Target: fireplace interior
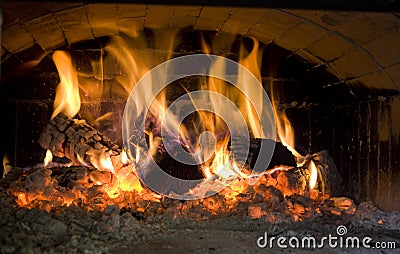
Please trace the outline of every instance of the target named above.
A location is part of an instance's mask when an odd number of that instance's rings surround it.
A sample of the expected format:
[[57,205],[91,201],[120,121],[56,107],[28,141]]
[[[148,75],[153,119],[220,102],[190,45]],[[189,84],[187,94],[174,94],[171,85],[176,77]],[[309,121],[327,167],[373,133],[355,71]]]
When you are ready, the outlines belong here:
[[[77,251],[102,252],[197,251],[201,252],[257,250],[256,239],[266,231],[284,236],[291,227],[296,235],[314,234],[320,236],[334,232],[335,226],[346,225],[353,235],[366,235],[370,232],[378,239],[399,241],[400,231],[400,47],[400,15],[398,11],[349,8],[334,6],[326,8],[298,8],[263,6],[258,7],[229,4],[215,6],[196,4],[184,5],[73,2],[69,3],[2,1],[0,112],[4,120],[0,138],[0,156],[3,160],[3,178],[0,183],[2,223],[0,246],[3,253],[50,250],[65,252]],[[279,120],[287,119],[293,131],[293,148],[304,157],[315,155],[322,168],[334,169],[340,181],[332,182],[319,173],[316,187],[290,192],[288,187],[242,189],[231,210],[226,191],[201,201],[189,203],[160,196],[150,191],[138,196],[138,191],[116,195],[112,189],[102,196],[93,192],[93,182],[113,181],[114,177],[83,158],[69,168],[71,158],[60,157],[52,150],[53,157],[47,166],[42,163],[49,149],[40,141],[53,116],[57,88],[61,82],[60,71],[55,59],[55,52],[66,52],[74,68],[79,85],[80,111],[75,115],[57,119],[77,128],[87,128],[109,139],[119,156],[124,145],[122,126],[125,105],[130,91],[145,73],[162,62],[182,56],[205,53],[223,56],[242,64],[256,75],[271,100]],[[164,88],[167,104],[184,94],[204,87],[205,79],[197,76],[179,79]],[[196,179],[204,177],[203,172],[161,157],[166,172],[179,178]],[[296,167],[295,156],[279,140],[269,169],[283,164]],[[36,194],[44,195],[44,186],[54,186],[56,180],[58,190],[45,199],[35,200]],[[70,188],[86,187],[91,180],[91,187],[74,194],[67,203]],[[23,185],[30,199],[16,191],[18,181]],[[185,119],[189,127],[199,116],[193,115]],[[322,188],[330,185],[331,197],[325,197]],[[35,177],[44,181],[27,186],[27,180],[34,182]],[[132,185],[142,185],[138,180],[129,178]],[[261,195],[270,201],[254,201]],[[225,233],[230,233],[230,239],[224,240]],[[227,86],[226,90],[232,92],[236,88]],[[33,232],[39,232],[39,236],[28,236]],[[183,233],[184,244],[179,240]]]

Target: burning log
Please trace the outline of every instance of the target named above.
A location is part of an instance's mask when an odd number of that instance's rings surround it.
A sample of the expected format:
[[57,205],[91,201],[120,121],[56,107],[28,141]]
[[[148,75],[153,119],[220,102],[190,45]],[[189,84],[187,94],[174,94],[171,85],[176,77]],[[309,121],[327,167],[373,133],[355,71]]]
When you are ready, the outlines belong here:
[[[308,155],[303,158],[304,162],[299,165],[296,161],[296,157],[281,143],[270,140],[256,139],[251,139],[250,142],[249,152],[246,163],[250,168],[253,168],[258,157],[261,156],[261,144],[274,145],[274,149],[268,171],[265,175],[267,184],[273,186],[278,189],[286,196],[290,196],[295,194],[302,195],[309,193],[316,186],[322,195],[331,196],[338,196],[341,192],[341,178],[332,159],[329,155],[327,151],[322,151],[313,155]],[[39,142],[42,147],[51,151],[54,156],[68,158],[76,165],[90,166],[102,171],[117,172],[128,164],[123,157],[122,149],[103,134],[88,124],[83,120],[71,119],[63,114],[59,114],[53,119],[51,119],[41,135]],[[182,179],[199,179],[203,178],[203,173],[198,165],[185,165],[175,160],[166,152],[154,154],[155,162],[168,174]],[[236,142],[236,147],[229,147],[233,153],[241,153],[241,145]],[[92,176],[98,179],[102,178],[93,173]]]
[[305,161],[303,165],[294,167],[280,167],[267,171],[266,177],[267,185],[271,185],[278,189],[286,196],[291,196],[295,194],[302,195],[309,193],[314,189],[325,197],[332,197],[339,196],[342,191],[342,179],[333,161],[328,152],[324,150],[312,155],[308,155],[305,157]]
[[[314,188],[321,192],[323,196],[327,196],[332,197],[340,195],[342,191],[342,180],[333,160],[327,151],[321,151],[312,155],[309,154],[300,158],[296,158],[286,146],[279,142],[267,139],[250,138],[249,153],[247,157],[246,163],[250,168],[254,169],[256,162],[259,156],[262,156],[261,146],[274,147],[273,153],[268,168],[270,169],[266,175],[268,184],[280,190],[286,196],[290,196],[294,194],[304,195],[309,192]],[[231,145],[231,151],[235,154],[242,154],[247,145],[240,139],[235,141],[235,146]],[[258,170],[264,171],[266,168],[255,168],[256,172]],[[268,152],[268,148],[265,150]]]
[[[296,158],[282,143],[274,141],[269,139],[251,138],[249,144],[248,154],[247,156],[246,163],[250,168],[254,169],[257,160],[260,155],[262,145],[267,147],[274,147],[273,152],[271,159],[269,163],[269,168],[273,168],[277,166],[285,165],[295,167],[296,165]],[[245,149],[247,148],[248,144],[242,144],[243,140],[239,139],[240,140],[235,140],[235,146],[231,145],[230,147],[231,151],[235,154],[240,154],[244,153]],[[265,168],[260,168],[261,172],[265,170]],[[268,152],[268,148],[266,149]],[[254,170],[258,170],[257,168]]]
[[317,184],[320,191],[325,195],[332,197],[336,197],[342,194],[343,188],[342,179],[332,158],[326,150],[313,154],[312,159],[315,163],[318,174]]
[[51,119],[40,136],[39,143],[43,148],[51,151],[53,155],[61,158],[65,157],[71,160],[73,164],[78,165],[91,166],[100,170],[113,172],[117,169],[122,167],[125,165],[122,150],[118,145],[114,143],[103,134],[91,126],[84,120],[72,119],[61,113]]
[[[178,161],[173,158],[168,152],[164,151],[158,151],[153,157],[155,161],[160,167],[163,171],[170,175],[180,179],[191,180],[195,180],[205,178],[199,166],[197,165],[188,165]],[[195,163],[195,159],[193,157],[193,163]]]
[[[301,167],[297,167],[296,157],[281,143],[268,139],[250,138],[249,152],[245,163],[252,169],[262,172],[267,169],[256,165],[256,161],[260,157],[261,161],[265,157],[262,153],[262,146],[267,146],[266,152],[273,152],[271,159],[268,165],[267,174],[263,177],[266,177],[267,185],[273,186],[281,191],[286,196],[290,196],[294,194],[304,195],[310,189],[308,186],[311,179],[311,173],[306,163]],[[231,145],[231,151],[235,154],[241,154],[247,145],[242,142],[242,140],[235,140],[235,146]]]
[[305,195],[310,191],[309,182],[310,184],[311,175],[310,170],[306,167],[295,168],[285,167],[278,167],[267,172],[266,176],[266,184],[274,187],[281,191],[284,196],[291,196],[296,194],[299,195]]
[[[100,170],[108,171],[112,171],[117,167],[121,167],[125,164],[122,161],[122,149],[103,134],[91,126],[84,120],[72,119],[63,114],[59,114],[51,119],[40,136],[39,143],[43,148],[51,151],[53,155],[60,158],[65,157],[69,159],[76,165],[92,166]],[[281,143],[270,140],[251,139],[249,153],[246,163],[250,168],[254,167],[256,160],[259,155],[262,142],[274,142],[275,149],[270,164],[270,168],[281,165],[296,166],[295,157]],[[183,167],[182,163],[176,162],[166,153],[156,154],[155,159],[160,166],[169,174],[182,179],[199,179],[204,177],[198,167],[187,166]],[[174,172],[176,171],[185,171],[183,172]],[[232,149],[236,152],[238,150]]]
[[[117,171],[128,163],[122,159],[122,149],[103,134],[88,124],[83,120],[71,119],[63,114],[59,114],[53,119],[51,119],[40,136],[39,143],[43,148],[51,151],[54,156],[59,157],[65,157],[69,159],[76,165],[90,166],[103,171]],[[188,180],[193,179],[199,179],[203,178],[202,173],[198,166],[186,165],[175,160],[166,152],[158,152],[154,155],[154,159],[165,172],[175,177]]]

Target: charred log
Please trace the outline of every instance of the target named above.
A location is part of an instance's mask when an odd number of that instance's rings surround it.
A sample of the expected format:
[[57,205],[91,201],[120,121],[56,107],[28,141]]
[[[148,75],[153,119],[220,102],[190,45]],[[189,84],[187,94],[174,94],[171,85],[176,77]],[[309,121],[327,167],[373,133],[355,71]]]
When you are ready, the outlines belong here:
[[[267,139],[251,138],[249,142],[243,139],[234,140],[230,146],[231,151],[236,155],[242,155],[248,146],[248,153],[246,163],[250,168],[261,171],[283,165],[294,167],[296,166],[296,158],[282,143]],[[257,168],[256,163],[259,157],[264,163],[261,163],[261,168]],[[267,168],[263,167],[268,164]],[[267,158],[271,158],[269,162]]]
[[312,159],[315,163],[317,167],[318,177],[317,185],[319,190],[325,195],[329,196],[334,197],[341,195],[343,190],[342,179],[332,158],[326,150],[324,150],[314,154]]
[[[88,124],[83,120],[71,119],[63,114],[59,114],[53,119],[51,119],[40,136],[39,143],[43,148],[51,151],[54,156],[62,158],[65,157],[72,161],[76,165],[90,166],[101,170],[112,171],[110,168],[107,168],[100,162],[110,158],[115,171],[124,165],[121,161],[121,155],[122,149],[103,134]],[[157,164],[167,173],[178,178],[188,180],[203,179],[202,173],[197,165],[187,165],[175,160],[166,152],[160,149],[153,157]]]
[[108,171],[112,171],[123,166],[121,155],[122,151],[120,147],[109,139],[103,134],[91,126],[84,120],[71,119],[63,114],[58,114],[55,118],[51,119],[41,134],[39,142],[42,148],[50,150],[53,155],[61,158],[65,157],[71,160],[76,165],[91,166],[100,170]]
[[[177,178],[187,180],[194,180],[203,179],[204,175],[198,165],[189,165],[178,161],[171,156],[168,152],[159,150],[153,157],[153,158],[160,168],[166,173]],[[194,158],[193,159],[193,164],[197,164]],[[180,155],[175,155],[178,156]]]
[[273,186],[280,190],[285,196],[290,196],[294,194],[305,195],[311,191],[310,184],[312,172],[311,167],[311,160],[314,162],[317,170],[317,181],[314,189],[325,197],[335,197],[341,195],[343,187],[342,183],[342,179],[333,161],[328,152],[324,150],[314,154],[306,156],[305,163],[301,166],[292,168],[288,167],[284,168],[284,167],[277,170],[270,170],[266,175],[268,184]]
[[[268,139],[257,139],[255,138],[250,140],[249,152],[246,159],[245,163],[249,168],[254,169],[258,156],[267,157],[261,153],[261,144],[275,147],[273,151],[272,157],[269,163],[268,168],[270,169],[279,166],[283,165],[291,167],[296,167],[296,162],[295,158],[292,154],[282,143],[273,141]],[[181,179],[190,180],[195,180],[204,178],[204,176],[200,169],[198,165],[187,165],[180,162],[171,157],[166,151],[160,149],[153,157],[157,164],[168,174]],[[235,153],[236,152],[241,152],[236,149],[231,146],[231,150]],[[265,171],[267,169],[262,167],[261,171]],[[179,155],[175,155],[175,157],[179,157]],[[193,161],[195,164],[195,160],[193,157]]]
[[309,184],[311,176],[310,170],[306,167],[294,168],[287,168],[280,168],[277,170],[271,170],[265,175],[267,184],[276,188],[281,191],[284,196],[291,196],[295,194],[301,195],[305,195],[310,191]]

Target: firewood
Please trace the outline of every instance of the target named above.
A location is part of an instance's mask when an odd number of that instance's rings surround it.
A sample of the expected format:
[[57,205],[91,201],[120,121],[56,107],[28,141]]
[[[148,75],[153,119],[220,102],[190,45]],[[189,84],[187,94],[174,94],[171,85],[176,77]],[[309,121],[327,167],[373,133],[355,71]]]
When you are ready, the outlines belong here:
[[342,179],[332,159],[326,150],[310,155],[304,157],[304,162],[302,165],[293,167],[287,166],[278,166],[271,170],[267,170],[266,179],[266,184],[273,186],[281,191],[286,196],[291,196],[295,194],[302,195],[311,194],[310,191],[311,171],[310,166],[311,160],[314,162],[317,170],[317,181],[314,190],[320,193],[324,197],[336,197],[342,194],[343,187],[342,183]]
[[[311,171],[309,167],[311,160],[315,163],[317,170],[317,184],[315,189],[320,192],[325,196],[332,197],[339,196],[342,192],[343,188],[342,183],[342,179],[333,160],[329,155],[328,151],[324,150],[313,154],[308,154],[303,157],[301,165],[297,165],[297,159],[282,143],[267,139],[250,138],[250,145],[246,144],[244,139],[233,140],[237,141],[229,147],[235,155],[242,155],[248,146],[248,155],[245,163],[253,170],[258,157],[264,157],[261,153],[261,145],[262,143],[270,147],[274,146],[273,154],[267,168],[254,169],[260,171],[274,172],[271,174],[267,174],[268,182],[273,186],[277,188],[285,195],[289,196],[294,194],[305,195],[309,191],[309,184],[311,177]],[[280,170],[273,170],[276,168],[280,168]],[[267,148],[265,152],[270,152]]]
[[[230,148],[234,155],[240,155],[244,153],[246,148],[248,147],[248,154],[245,162],[249,167],[258,171],[263,171],[269,168],[274,168],[275,166],[279,166],[283,165],[296,167],[296,158],[282,143],[274,141],[269,139],[251,138],[248,144],[242,139],[232,140],[236,142],[231,142]],[[254,168],[258,157],[264,158],[269,154],[261,154],[261,145],[266,146],[265,152],[272,152],[272,156],[270,161],[266,168]],[[274,149],[272,150],[272,146]]]
[[[51,151],[55,157],[67,157],[76,165],[90,166],[103,171],[109,171],[114,172],[126,165],[122,161],[122,149],[103,134],[91,126],[83,120],[71,119],[61,113],[54,118],[50,120],[48,124],[40,136],[39,143],[43,148]],[[311,174],[309,167],[310,160],[313,160],[316,165],[318,174],[317,186],[316,187],[323,195],[334,196],[341,194],[342,186],[342,180],[334,163],[327,151],[322,151],[313,155],[309,155],[305,156],[305,163],[300,166],[296,166],[296,159],[287,148],[280,143],[266,139],[253,139],[250,139],[249,153],[245,162],[249,168],[253,168],[258,157],[263,156],[260,152],[262,142],[268,146],[274,145],[272,157],[267,169],[263,168],[257,169],[262,171],[284,166],[285,169],[278,170],[266,175],[268,183],[281,191],[285,196],[295,194],[304,195],[309,191],[309,185]],[[198,165],[186,165],[175,160],[165,152],[161,153],[157,153],[153,156],[157,164],[168,174],[181,179],[202,179],[203,175]],[[246,144],[238,142],[233,142],[235,146],[229,145],[233,154],[241,154]]]
[[342,179],[332,158],[326,150],[324,150],[317,153],[313,154],[312,159],[315,163],[317,167],[318,174],[318,178],[317,182],[319,190],[325,195],[332,197],[336,197],[342,194],[343,188]]
[[[100,132],[91,126],[85,120],[69,119],[65,114],[60,114],[50,121],[40,136],[39,143],[43,148],[49,150],[57,157],[65,157],[69,159],[76,165],[92,166],[100,170],[113,171],[99,161],[110,158],[114,167],[121,167],[121,148]],[[270,164],[270,168],[279,165],[288,165],[295,166],[295,157],[281,143],[270,140],[254,139],[250,140],[249,152],[246,162],[250,168],[254,167],[256,160],[259,155],[262,142],[270,144],[274,142],[275,149]],[[190,166],[182,167],[181,163],[171,163],[171,157],[166,153],[155,156],[155,160],[168,173],[179,178],[188,179],[199,179],[202,175],[197,166],[196,167]],[[234,153],[242,153],[240,145],[231,148]],[[190,172],[194,173],[190,177]]]
[[265,185],[272,186],[276,188],[285,196],[291,196],[296,194],[299,195],[306,195],[309,191],[309,185],[311,173],[307,167],[303,167],[297,168],[298,167],[290,168],[291,167],[283,168],[281,167],[277,169],[268,170],[265,175],[266,179]]
[[[184,163],[178,161],[173,158],[167,151],[159,151],[153,155],[153,158],[158,165],[163,171],[172,176],[180,179],[189,180],[195,180],[204,178],[204,176],[199,166],[200,165],[188,165]],[[192,163],[196,163],[194,157]],[[179,156],[178,154],[174,156]]]
[[99,170],[108,171],[112,171],[123,166],[122,159],[122,149],[103,134],[91,126],[84,120],[71,119],[64,114],[60,114],[51,119],[41,134],[39,142],[42,148],[50,150],[54,156],[62,158],[65,157],[71,160],[76,165],[91,166]]

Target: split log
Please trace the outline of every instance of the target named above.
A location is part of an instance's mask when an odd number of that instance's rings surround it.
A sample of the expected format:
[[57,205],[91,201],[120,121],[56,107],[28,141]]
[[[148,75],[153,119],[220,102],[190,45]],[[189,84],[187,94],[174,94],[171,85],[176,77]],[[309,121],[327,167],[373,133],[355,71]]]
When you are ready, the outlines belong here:
[[265,185],[274,187],[281,191],[284,196],[291,196],[296,194],[299,195],[305,195],[310,192],[309,184],[311,176],[310,170],[305,166],[299,168],[295,167],[294,168],[286,167],[281,167],[267,171],[265,175],[266,179]]
[[108,171],[113,171],[125,165],[122,162],[122,149],[103,134],[91,126],[84,120],[71,119],[64,114],[60,114],[51,119],[41,134],[39,141],[41,147],[51,151],[54,156],[62,158],[65,157],[71,160],[76,165],[91,166],[99,170]]
[[[121,153],[122,149],[103,134],[91,126],[87,124],[85,120],[70,119],[65,114],[59,114],[53,119],[51,119],[40,136],[39,143],[42,148],[50,150],[54,156],[62,158],[65,157],[69,159],[76,165],[90,166],[100,170],[113,171],[110,166],[100,162],[110,159],[115,170],[125,165],[121,161]],[[165,151],[163,153],[161,148],[153,157],[157,164],[167,173],[178,178],[188,180],[199,179],[203,178],[202,172],[197,165],[186,165],[175,160]]]
[[318,188],[323,194],[332,197],[337,197],[341,195],[343,191],[342,179],[332,158],[326,150],[313,154],[312,159],[316,165],[318,174],[318,178],[317,182]]
[[[267,168],[255,168],[258,157],[265,158],[266,156],[262,154],[262,145],[265,152],[272,152],[272,156],[270,162],[269,160],[268,168],[272,168],[282,165],[296,167],[296,159],[294,155],[281,143],[269,139],[251,138],[247,145],[244,139],[233,140],[235,141],[234,145],[230,145],[230,149],[234,155],[239,155],[243,154],[245,149],[249,146],[247,158],[246,163],[251,169],[255,169],[257,171],[265,171]],[[268,162],[264,161],[267,162],[259,164],[263,166]],[[272,146],[274,148],[272,151]]]
[[[246,164],[252,169],[254,169],[258,157],[263,157],[261,149],[261,144],[266,146],[265,152],[271,152],[271,147],[274,147],[272,157],[267,169],[281,168],[278,170],[270,170],[273,174],[267,176],[271,185],[279,189],[285,195],[291,195],[296,194],[303,195],[309,191],[309,184],[311,177],[311,173],[310,164],[311,160],[315,163],[317,170],[317,184],[314,189],[320,191],[322,195],[329,197],[338,196],[343,192],[342,179],[333,160],[329,155],[328,151],[324,150],[316,153],[312,155],[308,154],[302,158],[301,166],[297,166],[297,159],[282,143],[267,139],[251,138]],[[248,145],[245,139],[238,138],[230,147],[233,154],[242,155]],[[255,168],[256,171],[263,172],[266,168]],[[265,166],[265,163],[260,164]]]
[[268,185],[271,185],[278,189],[286,196],[290,196],[294,194],[304,195],[310,192],[311,169],[310,164],[312,160],[315,164],[317,169],[317,181],[315,186],[313,189],[319,192],[325,198],[341,196],[343,190],[342,179],[332,159],[327,151],[324,150],[312,155],[308,155],[305,157],[305,161],[303,165],[299,167],[290,168],[290,167],[268,170],[266,176]]

